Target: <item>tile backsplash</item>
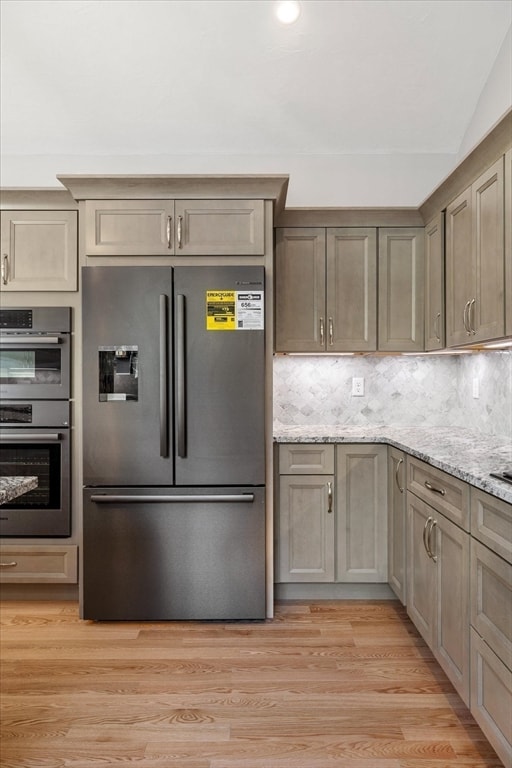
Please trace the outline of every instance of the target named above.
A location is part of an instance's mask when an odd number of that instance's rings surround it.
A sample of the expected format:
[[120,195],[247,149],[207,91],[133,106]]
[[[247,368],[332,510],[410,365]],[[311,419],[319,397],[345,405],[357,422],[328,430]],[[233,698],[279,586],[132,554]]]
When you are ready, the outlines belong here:
[[[369,426],[387,425],[428,426],[464,426],[483,433],[512,437],[512,351],[495,351],[461,355],[407,356],[310,356],[274,356],[274,421],[283,425],[339,424]],[[364,396],[352,396],[352,377],[364,377]],[[475,379],[478,383],[479,398],[473,397]]]

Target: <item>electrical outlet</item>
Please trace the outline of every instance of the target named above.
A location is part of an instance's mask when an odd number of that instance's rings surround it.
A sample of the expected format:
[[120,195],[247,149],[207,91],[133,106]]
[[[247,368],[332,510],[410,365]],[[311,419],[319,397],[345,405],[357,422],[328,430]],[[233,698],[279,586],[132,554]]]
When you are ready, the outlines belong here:
[[473,386],[472,388],[473,398],[478,399],[480,395],[479,394],[479,379],[475,377],[474,379],[473,377]]
[[352,396],[364,396],[364,377],[352,377]]

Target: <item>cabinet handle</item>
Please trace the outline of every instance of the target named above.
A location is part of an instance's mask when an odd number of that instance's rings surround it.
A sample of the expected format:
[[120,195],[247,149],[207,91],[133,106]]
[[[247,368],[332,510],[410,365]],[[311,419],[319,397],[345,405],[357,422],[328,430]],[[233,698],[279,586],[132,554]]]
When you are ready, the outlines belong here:
[[428,532],[427,539],[429,557],[435,562],[437,562],[437,555],[433,553],[431,539],[433,531],[437,524],[437,520],[433,519],[432,518]]
[[332,486],[332,482],[329,481],[327,484],[328,492],[328,507],[327,511],[329,514],[332,513],[333,509],[333,499]]
[[474,317],[475,313],[474,311],[476,302],[476,298],[474,298],[469,302],[468,317],[468,324],[470,332],[474,335],[476,334],[476,330],[474,326]]
[[434,331],[436,340],[439,342],[441,341],[440,336],[440,322],[441,314],[442,313],[438,312],[434,321]]
[[168,249],[172,249],[172,217],[169,215],[167,218],[166,232],[167,240],[167,245]]
[[471,300],[467,301],[464,308],[463,317],[463,322],[467,335],[470,335],[470,331],[468,318],[468,314],[471,301],[469,301]]
[[320,341],[320,345],[323,346],[324,344],[324,322],[323,317],[320,317],[319,323]]
[[429,525],[433,519],[430,515],[426,521],[424,527],[422,536],[423,542],[424,547],[427,554],[430,558],[430,554],[427,543],[427,529]]
[[400,493],[404,493],[404,487],[401,487],[399,479],[399,469],[401,465],[402,465],[404,461],[401,457],[397,463],[395,473],[395,478],[396,484]]
[[441,496],[445,496],[446,491],[442,488],[438,488],[434,486],[429,482],[425,480],[424,484],[427,489],[435,493],[437,493],[441,495]]
[[0,567],[3,568],[10,568],[15,567],[19,564],[15,561],[10,561],[12,562],[0,562]]
[[2,277],[2,281],[3,285],[7,285],[8,283],[8,255],[4,253],[2,260],[2,265],[1,269]]
[[329,345],[333,346],[333,321],[332,317],[329,317]]
[[178,246],[180,249],[183,247],[182,238],[182,229],[183,217],[180,215],[179,217],[178,215],[177,234]]

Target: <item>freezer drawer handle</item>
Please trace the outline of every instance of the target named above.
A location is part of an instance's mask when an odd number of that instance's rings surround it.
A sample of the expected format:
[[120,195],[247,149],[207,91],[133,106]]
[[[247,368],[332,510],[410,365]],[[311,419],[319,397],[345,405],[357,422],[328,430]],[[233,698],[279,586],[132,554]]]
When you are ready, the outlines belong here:
[[254,500],[254,494],[248,493],[246,494],[235,494],[217,495],[213,494],[207,495],[196,494],[192,495],[142,495],[108,494],[91,494],[91,501],[97,503],[109,504],[124,503],[180,503],[186,502],[199,503],[216,503],[220,502],[227,503],[252,503]]
[[168,427],[167,372],[168,365],[167,358],[167,295],[161,294],[159,298],[159,311],[160,325],[159,348],[159,410],[160,432],[160,457],[168,457]]
[[18,432],[15,434],[4,433],[0,435],[0,442],[21,442],[25,443],[34,442],[52,442],[59,441],[61,437],[60,433],[49,433],[35,434],[25,433],[21,434]]

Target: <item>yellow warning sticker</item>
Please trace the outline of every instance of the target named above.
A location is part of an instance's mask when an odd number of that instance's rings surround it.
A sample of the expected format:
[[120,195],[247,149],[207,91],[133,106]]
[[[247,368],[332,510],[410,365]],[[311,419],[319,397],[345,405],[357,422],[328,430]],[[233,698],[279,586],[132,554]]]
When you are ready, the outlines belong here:
[[235,291],[213,290],[208,290],[206,293],[206,329],[223,331],[230,330],[236,330],[235,303]]

